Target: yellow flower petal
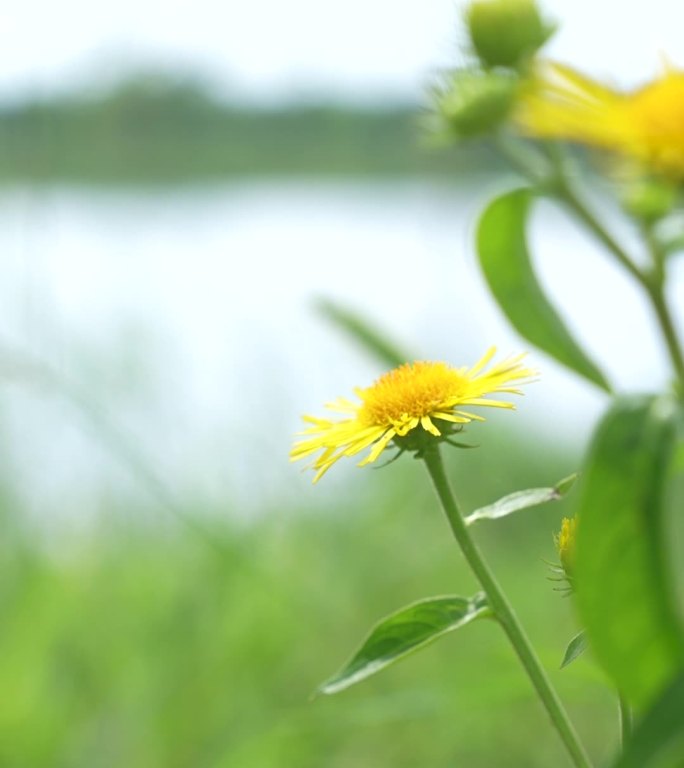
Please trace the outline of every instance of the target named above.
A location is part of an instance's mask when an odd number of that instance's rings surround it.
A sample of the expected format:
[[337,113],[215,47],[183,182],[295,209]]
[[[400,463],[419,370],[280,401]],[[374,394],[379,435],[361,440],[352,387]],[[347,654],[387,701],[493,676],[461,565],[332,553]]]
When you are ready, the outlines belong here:
[[431,420],[430,416],[425,416],[421,417],[420,422],[424,430],[433,435],[437,437],[441,436],[441,433]]
[[684,72],[668,66],[662,76],[636,90],[623,92],[606,86],[581,74],[569,67],[557,64],[541,63],[524,97],[520,99],[514,119],[521,130],[532,137],[561,139],[597,147],[637,160],[647,168],[680,179],[684,178]]

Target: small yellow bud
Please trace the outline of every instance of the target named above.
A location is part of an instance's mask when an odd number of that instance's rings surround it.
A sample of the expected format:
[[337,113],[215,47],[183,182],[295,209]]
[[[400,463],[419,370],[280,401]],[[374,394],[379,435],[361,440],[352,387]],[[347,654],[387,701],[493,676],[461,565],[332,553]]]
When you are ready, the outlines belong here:
[[543,19],[534,0],[472,0],[466,11],[465,16],[470,38],[475,52],[485,66],[519,68],[548,40],[555,30],[554,26]]
[[576,518],[563,518],[560,531],[558,535],[554,537],[556,546],[563,570],[564,570],[566,577],[571,578],[573,573],[575,553]]
[[437,95],[438,109],[448,125],[457,135],[464,138],[487,134],[500,125],[508,116],[514,103],[519,85],[517,78],[504,73],[462,70],[454,73],[448,86]]

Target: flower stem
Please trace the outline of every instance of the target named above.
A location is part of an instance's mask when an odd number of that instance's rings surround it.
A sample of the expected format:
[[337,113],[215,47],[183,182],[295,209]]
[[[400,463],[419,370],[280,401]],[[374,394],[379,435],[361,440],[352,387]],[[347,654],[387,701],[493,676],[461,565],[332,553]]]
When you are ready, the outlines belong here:
[[[648,298],[663,336],[674,371],[679,383],[680,393],[684,392],[684,356],[664,293],[664,273],[660,271],[653,274],[639,268],[631,258],[578,196],[566,180],[562,180],[556,188],[556,196],[575,216],[606,248],[642,287]],[[662,264],[657,264],[661,271],[663,268]]]
[[644,281],[643,285],[649,298],[667,347],[671,361],[677,377],[680,397],[684,397],[684,357],[679,339],[665,295],[663,281],[657,280],[652,282]]
[[[594,214],[578,193],[570,181],[560,147],[552,145],[548,148],[545,156],[535,154],[528,148],[508,140],[504,137],[497,137],[496,142],[497,148],[513,167],[536,187],[558,201],[595,237],[627,272],[637,281],[646,294],[662,333],[672,366],[678,381],[679,396],[684,398],[684,355],[664,292],[665,267],[662,255],[654,252],[652,241],[648,244],[654,258],[654,273],[641,268]],[[546,168],[542,167],[543,158],[547,163]]]
[[552,722],[559,734],[576,768],[590,768],[590,762],[562,705],[514,612],[502,590],[471,536],[460,512],[445,472],[438,444],[433,442],[424,452],[423,458],[454,535],[468,563],[484,591],[490,607],[510,641]]
[[640,270],[632,258],[594,215],[591,210],[578,195],[568,182],[566,178],[562,177],[558,181],[555,191],[555,196],[615,258],[638,282],[643,283],[643,276]]

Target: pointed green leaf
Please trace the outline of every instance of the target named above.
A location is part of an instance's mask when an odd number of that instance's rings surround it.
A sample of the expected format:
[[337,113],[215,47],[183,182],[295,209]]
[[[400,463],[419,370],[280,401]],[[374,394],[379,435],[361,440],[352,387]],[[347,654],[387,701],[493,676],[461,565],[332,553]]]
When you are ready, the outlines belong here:
[[477,249],[482,270],[491,291],[508,320],[524,338],[569,368],[605,390],[610,391],[610,386],[603,374],[576,342],[546,297],[533,269],[527,245],[525,231],[532,195],[529,189],[519,189],[504,194],[492,201],[481,216],[477,230]]
[[613,763],[613,768],[673,768],[684,765],[684,674],[681,674],[671,683],[638,724],[622,755]]
[[471,599],[455,596],[434,597],[419,601],[404,608],[382,620],[375,626],[359,650],[341,670],[318,689],[320,693],[333,694],[365,679],[411,653],[427,645],[443,635],[489,613],[484,595],[479,594]]
[[566,495],[573,486],[579,475],[579,473],[574,473],[557,482],[555,487],[555,491],[562,497]]
[[487,506],[477,509],[466,518],[466,523],[469,525],[482,519],[496,519],[504,517],[521,510],[529,508],[562,498],[569,491],[578,475],[574,474],[558,482],[555,487],[529,489],[512,493]]
[[367,318],[333,301],[326,299],[318,301],[317,308],[321,314],[340,328],[363,347],[381,361],[385,363],[390,367],[395,367],[408,361],[405,353],[372,324]]
[[567,666],[583,654],[587,647],[586,634],[584,630],[580,632],[571,640],[566,649],[563,660],[561,664],[561,669]]
[[663,501],[666,472],[675,446],[676,408],[668,399],[640,397],[621,400],[612,407],[598,427],[578,489],[577,506],[578,521],[575,560],[575,583],[578,609],[594,654],[620,691],[637,707],[646,706],[684,665],[684,635],[678,621],[671,577],[666,566],[663,523]]

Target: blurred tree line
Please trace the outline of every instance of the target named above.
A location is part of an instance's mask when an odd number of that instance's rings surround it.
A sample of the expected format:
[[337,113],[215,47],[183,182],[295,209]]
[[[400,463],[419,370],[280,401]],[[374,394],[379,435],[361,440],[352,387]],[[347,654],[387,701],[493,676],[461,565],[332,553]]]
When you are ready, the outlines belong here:
[[137,74],[97,95],[76,93],[0,107],[0,181],[59,180],[105,183],[170,183],[235,176],[284,175],[382,176],[481,173],[494,166],[483,147],[469,145],[467,151],[435,147],[424,127],[430,117],[416,105],[382,105],[375,107],[307,103],[268,107],[227,104],[216,99],[199,83],[163,75]]

